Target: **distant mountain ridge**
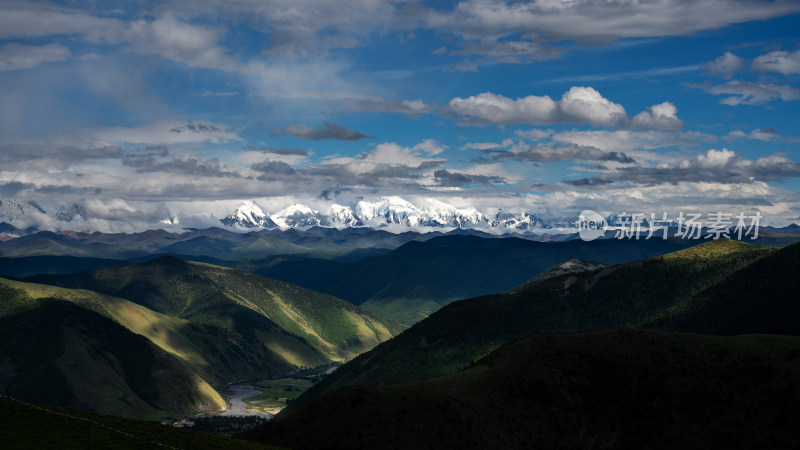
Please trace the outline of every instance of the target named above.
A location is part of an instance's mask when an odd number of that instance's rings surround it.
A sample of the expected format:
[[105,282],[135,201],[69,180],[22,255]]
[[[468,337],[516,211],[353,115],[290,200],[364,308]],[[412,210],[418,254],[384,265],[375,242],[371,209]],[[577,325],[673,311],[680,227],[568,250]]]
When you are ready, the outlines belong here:
[[[494,235],[525,235],[538,240],[559,241],[578,238],[578,213],[561,216],[530,211],[523,208],[487,208],[480,210],[473,207],[458,207],[434,198],[426,198],[412,202],[397,196],[387,196],[372,200],[362,200],[350,205],[334,203],[319,209],[300,203],[294,203],[273,213],[268,212],[253,200],[244,200],[233,212],[218,220],[224,226],[235,231],[276,230],[323,228],[341,229],[364,228],[390,231],[395,233],[464,230],[479,231]],[[86,229],[92,219],[99,219],[81,202],[58,206],[57,212],[51,214],[34,201],[23,201],[11,199],[0,199],[0,221],[29,233],[42,230]],[[604,219],[611,230],[607,231],[605,238],[614,237],[616,227],[631,226],[629,214],[610,213]],[[783,233],[800,232],[800,225],[794,224],[782,227],[775,227],[763,222],[759,224],[763,231]],[[181,222],[181,216],[169,214],[155,226],[174,230]],[[649,222],[643,216],[636,221],[646,235]],[[658,224],[670,226],[670,236],[675,233],[678,223],[674,220]],[[653,235],[660,236],[660,230]]]
[[424,203],[416,204],[396,196],[390,196],[374,201],[361,200],[353,206],[333,204],[325,211],[316,210],[302,204],[293,204],[271,215],[267,213],[253,201],[245,201],[230,215],[220,220],[222,224],[230,227],[246,229],[255,228],[287,228],[332,227],[336,228],[359,227],[384,228],[482,228],[507,232],[541,230],[573,227],[576,221],[563,218],[549,221],[525,211],[499,209],[491,214],[481,212],[474,208],[459,208],[435,199],[426,199]]

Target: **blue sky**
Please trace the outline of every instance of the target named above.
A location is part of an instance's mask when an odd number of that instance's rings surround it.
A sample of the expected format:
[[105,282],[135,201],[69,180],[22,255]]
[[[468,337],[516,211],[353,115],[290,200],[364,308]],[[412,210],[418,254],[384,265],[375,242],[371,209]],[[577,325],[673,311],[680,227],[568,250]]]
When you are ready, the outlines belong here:
[[487,1],[442,2],[365,0],[310,1],[31,2],[11,1],[0,4],[0,198],[37,201],[48,209],[80,203],[91,217],[83,228],[126,231],[154,227],[165,218],[177,216],[186,225],[210,224],[233,210],[240,201],[255,199],[270,213],[297,201],[318,208],[395,195],[417,202],[433,198],[461,207],[518,209],[549,216],[571,216],[587,208],[606,212],[759,211],[773,224],[800,221],[800,35],[800,1]]

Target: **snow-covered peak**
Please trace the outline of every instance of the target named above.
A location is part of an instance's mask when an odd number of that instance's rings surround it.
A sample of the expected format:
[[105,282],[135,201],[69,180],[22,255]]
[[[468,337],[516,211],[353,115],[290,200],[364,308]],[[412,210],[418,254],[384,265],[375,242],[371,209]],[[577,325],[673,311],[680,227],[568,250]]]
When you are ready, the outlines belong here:
[[254,228],[274,228],[277,226],[267,214],[253,201],[244,201],[232,215],[228,216],[220,220],[224,225],[233,227]]
[[530,213],[522,211],[515,211],[499,210],[494,216],[491,226],[522,231],[546,227],[542,219]]
[[359,201],[355,209],[355,215],[365,223],[375,221],[391,224],[405,224],[413,226],[417,224],[419,215],[419,210],[414,204],[396,196],[382,198],[375,202]]
[[352,209],[347,206],[336,204],[332,204],[326,213],[327,216],[330,222],[334,227],[339,228],[357,227],[362,225],[362,223],[354,214]]
[[285,208],[272,216],[271,217],[275,224],[282,228],[307,228],[315,226],[328,226],[328,220],[326,216],[318,211],[314,210],[307,206],[302,204],[294,204]]
[[43,209],[34,201],[23,202],[11,199],[0,199],[0,221],[4,221],[13,222],[19,218],[34,211],[37,211],[42,214],[46,214],[45,210]]
[[81,219],[86,220],[86,214],[84,209],[80,205],[75,204],[68,206],[61,206],[54,216],[56,220],[63,222],[71,222],[77,218]]
[[423,207],[421,220],[422,224],[429,226],[452,226],[460,228],[471,225],[481,225],[486,223],[487,221],[483,214],[473,208],[460,209],[436,199],[426,199],[427,206]]
[[554,225],[526,211],[490,209],[488,213],[480,211],[473,207],[461,208],[434,198],[423,199],[416,204],[397,196],[387,196],[374,201],[364,200],[358,201],[353,207],[339,204],[333,204],[323,211],[316,210],[304,204],[293,204],[271,215],[262,210],[254,201],[244,202],[234,214],[222,220],[224,225],[251,228],[259,227],[270,228],[279,227],[283,229],[294,228],[327,227],[344,228],[353,227],[390,228],[396,230],[442,228],[446,229],[465,228],[483,229],[490,232],[525,231],[548,229]]

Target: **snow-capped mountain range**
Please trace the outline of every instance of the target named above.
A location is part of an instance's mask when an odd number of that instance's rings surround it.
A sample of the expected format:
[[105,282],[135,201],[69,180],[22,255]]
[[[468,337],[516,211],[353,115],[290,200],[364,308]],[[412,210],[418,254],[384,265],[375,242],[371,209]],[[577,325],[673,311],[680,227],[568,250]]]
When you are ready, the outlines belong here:
[[30,214],[34,210],[46,215],[46,211],[34,201],[22,202],[11,199],[0,199],[0,220],[10,222],[14,222],[19,218],[26,215],[26,213]]
[[459,228],[492,229],[499,231],[527,231],[572,226],[575,222],[565,219],[547,222],[529,212],[498,210],[490,214],[483,213],[474,208],[459,208],[435,199],[428,199],[423,203],[415,204],[399,197],[385,197],[373,202],[362,200],[352,206],[333,204],[325,211],[315,210],[303,204],[293,204],[271,215],[267,213],[253,201],[243,202],[235,212],[220,220],[224,225],[235,228],[249,229],[258,228],[294,228],[305,229],[315,226],[340,228],[359,227],[400,229],[425,227],[436,228]]
[[[29,223],[36,222],[36,217],[49,216],[46,210],[34,201],[22,201],[11,199],[0,199],[0,222],[5,222],[11,224]],[[63,223],[71,222],[77,218],[86,220],[87,216],[83,207],[77,204],[71,205],[62,205],[52,217],[55,221]],[[32,226],[33,230],[38,226]]]

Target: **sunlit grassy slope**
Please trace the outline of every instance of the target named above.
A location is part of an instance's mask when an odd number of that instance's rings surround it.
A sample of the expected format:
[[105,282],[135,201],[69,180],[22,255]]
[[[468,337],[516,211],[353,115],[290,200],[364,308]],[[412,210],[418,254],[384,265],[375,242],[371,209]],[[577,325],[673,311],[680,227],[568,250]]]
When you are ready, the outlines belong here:
[[76,275],[33,277],[31,281],[74,288],[81,288],[128,299],[151,310],[200,324],[237,332],[246,340],[264,343],[290,364],[312,366],[331,361],[348,359],[390,338],[401,330],[402,326],[393,321],[380,318],[332,296],[321,294],[286,283],[268,279],[247,272],[200,263],[188,263],[172,257],[164,257],[146,263],[102,268]]
[[0,385],[12,395],[32,401],[137,418],[175,417],[199,412],[223,409],[225,402],[215,389],[185,365],[143,336],[133,333],[105,315],[71,302],[48,297],[33,298],[24,291],[0,284]]
[[[61,285],[57,286],[0,279],[0,317],[17,325],[0,330],[9,342],[28,339],[53,308],[67,309],[85,321],[99,321],[124,331],[127,339],[143,339],[153,350],[178,364],[173,369],[185,372],[190,379],[180,385],[189,385],[211,405],[207,409],[219,409],[225,405],[217,391],[232,382],[284,375],[301,366],[313,366],[349,359],[400,332],[401,325],[377,317],[341,300],[243,272],[199,263],[187,263],[174,258],[163,258],[149,263],[106,268],[72,276],[40,277],[35,279]],[[53,403],[136,417],[156,417],[161,415],[194,412],[203,408],[181,407],[162,412],[127,400],[126,385],[100,382],[96,377],[112,377],[116,362],[84,354],[82,346],[91,348],[94,327],[57,322],[52,340],[71,344],[54,348],[32,347],[27,352],[58,379],[67,369],[58,362],[69,359],[77,362],[69,367],[99,374],[54,387],[50,392],[65,391],[67,396]],[[22,380],[21,372],[13,368],[24,355],[18,353],[9,345],[0,354],[8,363],[4,372],[13,389]],[[84,391],[97,398],[80,405],[69,395]],[[23,398],[40,399],[32,396],[36,388],[25,388]],[[175,395],[186,394],[178,388]],[[118,403],[101,405],[101,401]]]
[[[302,404],[325,393],[349,385],[371,385],[404,383],[446,375],[465,367],[496,349],[535,332],[577,332],[608,329],[619,327],[658,328],[681,331],[740,333],[750,332],[800,334],[800,306],[795,293],[800,287],[800,245],[794,245],[780,250],[727,241],[715,241],[668,255],[585,272],[557,276],[510,294],[486,296],[455,302],[443,308],[394,339],[379,346],[342,367],[301,396],[296,404]],[[716,316],[730,316],[725,329],[709,327]],[[730,289],[735,283],[750,284],[750,289]],[[755,312],[761,315],[759,321],[747,320]],[[715,289],[725,289],[728,295],[714,294]],[[772,328],[766,324],[779,322],[783,325]],[[697,315],[702,311],[703,317],[713,318],[703,321]]]

